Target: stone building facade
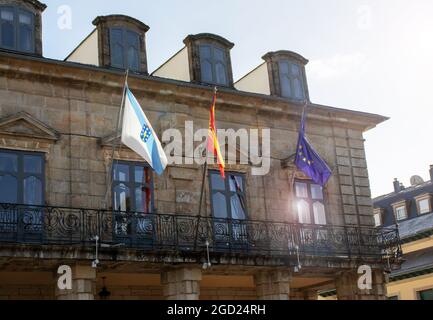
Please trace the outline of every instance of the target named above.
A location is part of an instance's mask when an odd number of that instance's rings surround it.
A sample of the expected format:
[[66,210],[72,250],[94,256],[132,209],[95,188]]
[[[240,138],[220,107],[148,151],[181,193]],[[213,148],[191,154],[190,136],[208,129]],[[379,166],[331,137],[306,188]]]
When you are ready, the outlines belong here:
[[[30,41],[35,41],[34,50],[30,53],[4,47],[0,38],[0,185],[2,191],[0,210],[0,299],[98,299],[104,283],[112,299],[316,299],[319,291],[336,287],[340,299],[381,299],[385,297],[384,287],[386,262],[399,256],[398,236],[393,229],[375,229],[363,134],[385,120],[383,116],[319,105],[309,101],[304,66],[308,61],[296,54],[286,51],[265,55],[266,64],[234,84],[230,51],[233,44],[219,36],[202,34],[185,39],[186,47],[152,74],[148,75],[144,34],[149,28],[137,20],[124,16],[99,17],[95,22],[96,28],[64,62],[42,57],[40,27],[41,15],[45,6],[35,0],[15,1],[2,0],[0,11],[20,12],[21,8],[30,8],[34,23]],[[125,68],[138,67],[129,74],[128,84],[160,137],[166,129],[175,128],[185,131],[186,121],[193,121],[195,128],[207,128],[213,87],[218,85],[217,124],[221,129],[270,129],[271,167],[267,176],[251,175],[251,165],[231,164],[226,167],[229,182],[218,191],[219,179],[211,174],[219,167],[210,164],[208,180],[205,184],[202,216],[198,216],[204,166],[192,163],[185,155],[183,163],[170,165],[161,177],[152,173],[143,159],[120,143],[116,129],[125,78]],[[326,188],[318,188],[293,166],[303,100],[308,100],[308,136],[315,148],[331,167],[333,175]],[[357,267],[362,264],[371,265],[374,274],[372,290],[361,291],[356,286]],[[73,289],[59,291],[57,270],[62,264],[72,267]],[[132,192],[126,192],[128,183],[119,178],[123,167],[132,175],[145,172],[146,180]],[[300,196],[295,189],[296,184],[311,189],[305,197],[312,204],[307,223],[300,218]],[[265,94],[248,83],[262,84],[267,82],[268,88],[281,88]],[[237,191],[230,190],[232,181],[242,181],[243,187],[236,184]],[[229,201],[229,205],[221,209],[221,201]],[[321,193],[316,202],[312,192]],[[125,64],[120,69],[114,62]]]

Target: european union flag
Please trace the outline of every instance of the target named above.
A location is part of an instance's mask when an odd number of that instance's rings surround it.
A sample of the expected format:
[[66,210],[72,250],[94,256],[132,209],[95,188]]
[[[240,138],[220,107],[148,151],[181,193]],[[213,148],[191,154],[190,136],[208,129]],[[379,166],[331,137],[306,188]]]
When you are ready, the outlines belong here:
[[332,174],[331,170],[324,160],[320,158],[318,154],[311,145],[305,135],[305,127],[306,113],[304,108],[304,111],[302,117],[296,156],[295,163],[299,170],[303,172],[312,179],[316,183],[325,186]]

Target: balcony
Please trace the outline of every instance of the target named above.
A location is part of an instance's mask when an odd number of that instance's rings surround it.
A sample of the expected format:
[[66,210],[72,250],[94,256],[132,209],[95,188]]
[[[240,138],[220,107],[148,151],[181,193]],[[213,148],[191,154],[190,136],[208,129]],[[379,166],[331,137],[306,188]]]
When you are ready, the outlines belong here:
[[161,214],[156,215],[99,210],[53,207],[42,207],[4,204],[0,204],[0,243],[7,244],[85,246],[95,246],[95,236],[99,237],[100,246],[139,250],[151,253],[196,254],[208,248],[211,254],[234,254],[249,257],[258,257],[262,258],[277,257],[294,261],[301,258],[324,258],[370,260],[380,263],[387,261],[393,263],[401,257],[401,250],[398,230],[394,228],[359,228],[351,226],[329,226],[307,225],[261,221],[241,221],[192,216]]

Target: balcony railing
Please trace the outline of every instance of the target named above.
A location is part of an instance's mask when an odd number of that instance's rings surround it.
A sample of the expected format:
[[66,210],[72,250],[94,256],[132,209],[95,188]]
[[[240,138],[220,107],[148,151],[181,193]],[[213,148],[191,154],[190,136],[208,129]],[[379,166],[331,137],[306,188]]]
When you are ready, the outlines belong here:
[[397,259],[401,253],[398,229],[359,228],[350,226],[325,226],[282,223],[263,221],[242,221],[193,216],[159,214],[155,215],[97,210],[54,207],[42,207],[0,204],[0,242],[45,245],[94,245],[94,238],[98,235],[100,243],[110,246],[147,250],[151,252],[166,252],[173,251],[185,253],[203,251],[207,244],[212,253],[229,253],[268,257],[278,256],[283,257],[316,256],[342,258],[354,258]]

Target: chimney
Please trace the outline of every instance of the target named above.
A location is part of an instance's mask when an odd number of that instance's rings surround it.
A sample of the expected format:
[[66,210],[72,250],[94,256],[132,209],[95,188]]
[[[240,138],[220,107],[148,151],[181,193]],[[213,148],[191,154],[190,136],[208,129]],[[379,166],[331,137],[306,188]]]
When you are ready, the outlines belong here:
[[430,174],[430,176],[432,183],[433,181],[433,165],[430,165],[430,172],[429,170]]
[[401,190],[401,183],[397,180],[399,179],[395,178],[393,183],[394,187],[394,189],[395,193],[399,193]]

